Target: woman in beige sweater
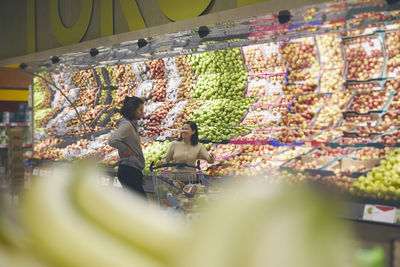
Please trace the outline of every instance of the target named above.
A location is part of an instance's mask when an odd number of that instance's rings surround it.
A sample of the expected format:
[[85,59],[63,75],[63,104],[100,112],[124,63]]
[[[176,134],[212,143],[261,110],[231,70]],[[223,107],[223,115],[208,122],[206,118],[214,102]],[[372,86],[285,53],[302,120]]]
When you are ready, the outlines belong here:
[[196,122],[188,121],[183,124],[181,136],[180,140],[172,142],[169,147],[164,158],[158,165],[169,162],[178,163],[185,163],[189,165],[196,166],[196,160],[202,159],[206,161],[211,164],[215,162],[215,155],[212,153],[208,153],[206,149],[203,145],[199,143],[198,138],[198,128]]

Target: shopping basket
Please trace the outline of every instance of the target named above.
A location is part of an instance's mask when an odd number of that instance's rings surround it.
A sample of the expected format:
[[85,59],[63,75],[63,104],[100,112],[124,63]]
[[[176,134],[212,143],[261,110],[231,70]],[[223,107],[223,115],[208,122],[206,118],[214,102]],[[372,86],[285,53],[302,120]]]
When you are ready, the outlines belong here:
[[189,165],[185,163],[169,163],[158,166],[154,166],[154,162],[151,163],[150,168],[154,185],[155,197],[162,207],[169,207],[186,213],[192,211],[193,207],[197,206],[201,201],[206,199],[206,188],[204,185],[204,175],[201,171],[200,166],[200,162],[198,161],[196,166]]

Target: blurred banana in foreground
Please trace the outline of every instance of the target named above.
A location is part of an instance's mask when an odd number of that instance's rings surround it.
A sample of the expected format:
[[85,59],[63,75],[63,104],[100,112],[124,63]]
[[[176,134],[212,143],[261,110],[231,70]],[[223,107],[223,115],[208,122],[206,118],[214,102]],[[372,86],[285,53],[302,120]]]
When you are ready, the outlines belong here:
[[39,261],[35,256],[31,254],[21,250],[11,249],[0,244],[0,266],[9,267],[47,267],[51,266]]
[[[81,179],[86,181],[87,177],[74,177],[73,173],[78,169],[77,174],[82,166],[75,166],[75,168],[69,168],[52,177],[39,177],[25,197],[22,216],[24,221],[28,236],[31,240],[33,249],[42,257],[55,266],[130,266],[153,267],[167,266],[161,259],[143,252],[141,247],[131,246],[99,225],[89,220],[79,209],[74,195],[79,188],[80,183],[74,184]],[[99,205],[96,209],[102,209],[106,216],[109,210]],[[145,233],[154,230],[150,228],[140,229]],[[125,218],[114,217],[113,220],[120,220]],[[135,209],[124,217],[135,213]],[[137,230],[134,223],[130,228]],[[102,203],[93,203],[92,207]],[[130,205],[127,203],[119,203],[123,205]],[[97,186],[94,182],[92,186]],[[112,216],[116,214],[108,214]]]
[[343,221],[339,221],[335,216],[332,200],[326,196],[316,196],[315,192],[299,189],[301,188],[292,189],[268,186],[264,183],[258,184],[249,185],[243,184],[232,189],[233,194],[228,195],[220,202],[209,208],[203,219],[196,227],[196,231],[189,253],[185,253],[181,259],[179,267],[266,267],[341,267],[352,266],[354,251],[349,241],[351,234],[345,226]]
[[[23,200],[21,214],[25,238],[14,240],[11,236],[1,239],[5,232],[0,230],[0,266],[36,267],[49,266],[69,266],[97,267],[108,266],[169,267],[294,267],[354,267],[354,248],[350,242],[350,233],[342,221],[335,219],[335,208],[330,199],[325,196],[321,197],[308,190],[290,190],[255,183],[251,185],[241,184],[237,187],[225,190],[231,194],[221,195],[220,200],[206,209],[200,220],[189,224],[179,217],[168,214],[155,207],[133,194],[97,184],[96,180],[99,175],[94,164],[90,165],[74,165],[60,171],[59,175],[37,178]],[[41,264],[29,260],[34,252],[36,259],[45,262]],[[13,244],[11,251],[3,245],[7,244]]]
[[74,183],[74,193],[77,205],[93,222],[119,238],[143,253],[153,258],[160,259],[164,262],[168,263],[172,263],[174,259],[185,251],[183,245],[187,235],[187,226],[179,219],[161,212],[158,206],[152,209],[149,205],[142,197],[127,192],[121,193],[119,189],[111,189],[108,187],[100,186],[94,182],[101,174],[90,168],[81,168],[73,177],[85,177],[85,179],[78,178]]
[[23,229],[19,226],[18,221],[13,212],[8,205],[3,205],[5,201],[4,199],[0,199],[0,266],[4,266],[33,267],[44,267],[48,266],[40,261],[27,247],[27,239]]

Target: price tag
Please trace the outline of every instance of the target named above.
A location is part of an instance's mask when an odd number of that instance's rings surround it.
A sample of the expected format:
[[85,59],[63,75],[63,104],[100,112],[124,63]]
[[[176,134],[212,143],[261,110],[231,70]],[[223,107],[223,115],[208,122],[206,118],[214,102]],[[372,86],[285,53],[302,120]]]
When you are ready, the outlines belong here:
[[40,169],[38,167],[34,167],[32,173],[32,175],[37,176],[39,175]]
[[47,174],[47,170],[43,168],[39,169],[39,175],[41,176],[45,176]]
[[365,205],[364,210],[363,219],[366,220],[381,222],[391,223],[395,223],[396,219],[396,208],[388,206],[372,205],[367,205],[369,204]]

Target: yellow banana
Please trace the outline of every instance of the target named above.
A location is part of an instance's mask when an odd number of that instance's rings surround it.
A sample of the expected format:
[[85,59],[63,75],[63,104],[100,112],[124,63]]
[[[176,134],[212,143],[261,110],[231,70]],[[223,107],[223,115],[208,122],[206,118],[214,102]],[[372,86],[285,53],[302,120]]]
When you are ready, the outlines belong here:
[[152,257],[159,258],[168,264],[172,263],[174,258],[185,252],[182,245],[187,237],[186,227],[183,221],[164,213],[158,206],[151,208],[148,203],[139,196],[133,193],[99,185],[96,180],[100,175],[95,168],[83,167],[77,169],[82,173],[75,175],[74,192],[77,206],[95,223],[112,233],[144,253]]
[[49,267],[49,265],[43,262],[39,261],[39,259],[28,253],[20,250],[7,247],[4,246],[0,244],[0,266],[9,267]]
[[[202,221],[197,225],[190,251],[182,256],[176,266],[181,267],[240,267],[244,266],[249,267],[271,266],[288,267],[296,266],[321,267],[351,266],[353,251],[348,239],[350,235],[347,229],[343,227],[342,222],[335,220],[329,200],[317,197],[308,191],[283,191],[279,190],[267,192],[261,189],[263,185],[249,185],[247,189],[244,183],[239,187],[233,189],[234,194],[222,197],[220,203],[215,203],[204,216]],[[326,248],[326,244],[331,244],[334,251]],[[211,228],[214,234],[210,234]]]
[[12,218],[12,212],[8,209],[6,205],[2,205],[0,200],[0,243],[2,243],[8,247],[21,248],[25,245],[26,239],[22,228],[18,224],[18,218]]
[[32,187],[25,197],[23,204],[23,219],[28,235],[32,243],[32,248],[48,261],[55,266],[66,266],[70,267],[77,266],[94,266],[98,267],[123,266],[160,267],[164,265],[155,259],[148,256],[135,248],[129,246],[110,233],[105,231],[86,219],[74,205],[72,197],[71,198],[73,187],[70,185],[73,180],[68,169],[61,171],[59,175],[37,178]]

